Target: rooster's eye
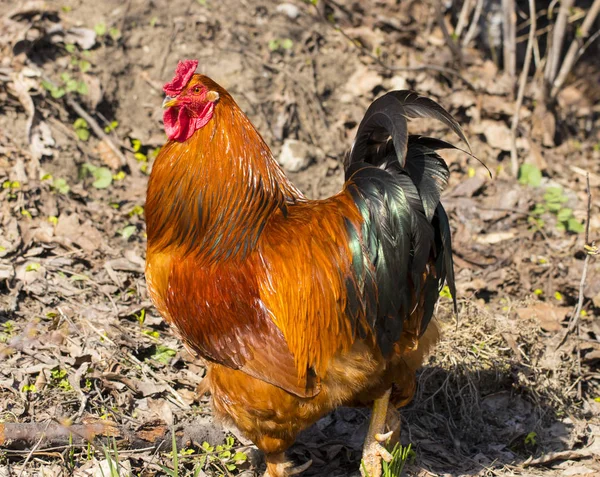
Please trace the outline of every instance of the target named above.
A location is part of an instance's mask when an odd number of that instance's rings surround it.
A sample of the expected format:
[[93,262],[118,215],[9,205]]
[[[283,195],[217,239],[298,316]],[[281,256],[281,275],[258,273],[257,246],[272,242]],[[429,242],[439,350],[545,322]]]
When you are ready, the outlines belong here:
[[200,93],[201,89],[200,87],[195,87],[193,91],[195,93]]

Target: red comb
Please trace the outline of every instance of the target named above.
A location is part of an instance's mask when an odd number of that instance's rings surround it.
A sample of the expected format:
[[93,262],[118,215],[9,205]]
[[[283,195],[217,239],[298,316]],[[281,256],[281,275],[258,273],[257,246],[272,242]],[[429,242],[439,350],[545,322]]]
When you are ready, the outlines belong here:
[[198,65],[198,60],[185,60],[178,63],[174,77],[172,81],[164,85],[163,88],[164,92],[169,96],[177,96],[187,84],[193,75]]

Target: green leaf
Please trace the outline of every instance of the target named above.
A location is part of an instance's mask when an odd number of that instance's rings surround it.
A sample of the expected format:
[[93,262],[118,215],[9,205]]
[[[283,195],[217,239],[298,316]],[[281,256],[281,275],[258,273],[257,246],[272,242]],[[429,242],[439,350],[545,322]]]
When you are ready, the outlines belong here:
[[40,263],[31,263],[26,266],[26,272],[35,271],[39,270],[41,266]]
[[99,36],[103,36],[106,34],[107,28],[105,24],[103,23],[99,23],[95,25],[94,28],[95,33]]
[[65,179],[61,178],[56,178],[53,182],[52,187],[58,192],[62,194],[68,194],[70,190],[70,188]]
[[65,85],[65,88],[67,92],[72,92],[77,90],[78,86],[78,81],[74,79],[71,79],[67,81]]
[[233,460],[238,463],[244,462],[247,460],[247,456],[245,453],[241,452],[236,452],[233,457]]
[[52,97],[55,99],[58,99],[64,96],[66,93],[65,89],[61,88],[55,88],[50,92]]
[[542,175],[539,168],[532,164],[524,163],[519,169],[519,182],[524,185],[528,185],[532,187],[539,187],[541,184]]
[[76,46],[73,44],[66,44],[65,46],[65,50],[69,53],[74,54],[76,50]]
[[104,128],[105,132],[108,133],[109,133],[117,128],[119,123],[117,122],[119,121],[112,121],[109,125]]
[[281,41],[281,47],[286,50],[288,50],[292,49],[293,45],[293,41],[291,39],[287,38]]
[[269,50],[271,51],[275,51],[279,49],[280,45],[280,40],[276,39],[271,39],[273,40],[269,40],[268,45]]
[[127,240],[128,239],[135,233],[137,229],[135,225],[128,225],[121,230],[121,234],[123,238]]
[[62,72],[60,76],[61,80],[66,83],[67,82],[71,79],[70,74],[67,72]]
[[142,145],[140,140],[138,139],[133,139],[132,137],[131,142],[133,151],[136,152],[140,151],[140,149]]
[[88,88],[87,84],[83,81],[79,81],[78,83],[77,81],[77,86],[76,91],[81,95],[87,95],[89,91]]
[[76,129],[75,131],[79,139],[83,141],[87,141],[89,139],[90,135],[90,131],[87,129],[79,128],[81,129]]
[[570,217],[567,223],[567,229],[569,232],[576,233],[583,233],[585,229],[584,225],[578,220],[574,217]]
[[91,64],[89,61],[85,60],[80,60],[78,64],[79,66],[79,68],[82,73],[86,73],[91,68]]
[[152,359],[160,362],[166,365],[168,365],[173,357],[176,355],[176,351],[163,345],[156,345],[156,351],[154,355],[152,355]]
[[557,220],[560,222],[565,222],[569,220],[572,217],[573,213],[572,209],[568,208],[562,208],[558,211],[557,216]]
[[113,27],[109,29],[109,34],[114,41],[116,41],[121,37],[121,33],[119,29],[115,27]]
[[95,188],[99,189],[103,189],[107,188],[111,185],[113,180],[113,176],[111,170],[106,167],[99,167],[92,173],[96,180],[92,184]]
[[556,202],[548,202],[547,205],[548,210],[551,212],[557,213],[562,207],[560,203]]
[[538,204],[535,204],[534,208],[531,212],[532,215],[542,215],[546,210],[546,209],[543,204]]
[[88,128],[88,125],[84,118],[78,118],[73,124],[73,126],[75,129],[84,128]]

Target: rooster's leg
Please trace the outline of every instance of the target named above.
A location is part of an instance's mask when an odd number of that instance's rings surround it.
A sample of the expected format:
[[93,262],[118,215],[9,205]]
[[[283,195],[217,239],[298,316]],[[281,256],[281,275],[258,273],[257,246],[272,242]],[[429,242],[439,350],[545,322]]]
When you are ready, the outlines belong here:
[[309,461],[297,467],[292,467],[291,463],[287,461],[284,453],[279,453],[275,454],[267,454],[266,456],[267,470],[263,477],[286,477],[299,474],[310,467],[312,464],[312,460]]
[[388,462],[392,459],[391,454],[383,447],[381,443],[386,441],[392,433],[384,434],[391,388],[385,392],[383,396],[375,400],[374,403],[369,427],[364,446],[361,467],[361,473],[363,477],[381,477],[382,473],[382,467],[381,460],[382,458]]

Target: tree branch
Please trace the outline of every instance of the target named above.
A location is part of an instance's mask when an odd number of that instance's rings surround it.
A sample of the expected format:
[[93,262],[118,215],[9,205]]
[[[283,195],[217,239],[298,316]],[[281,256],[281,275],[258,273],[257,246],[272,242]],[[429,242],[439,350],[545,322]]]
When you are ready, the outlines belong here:
[[600,11],[600,0],[595,0],[581,26],[578,30],[575,38],[571,44],[568,50],[558,74],[552,85],[551,96],[553,99],[558,94],[577,59],[577,55],[580,45],[588,35],[593,24]]
[[517,176],[519,167],[516,144],[517,130],[519,121],[520,109],[522,104],[531,61],[533,44],[535,40],[535,35],[537,23],[535,4],[535,0],[529,0],[529,5],[531,18],[531,22],[529,36],[523,68],[521,74],[519,88],[517,98],[515,105],[515,111],[512,119],[511,132],[512,139],[511,144],[511,167],[513,176]]

